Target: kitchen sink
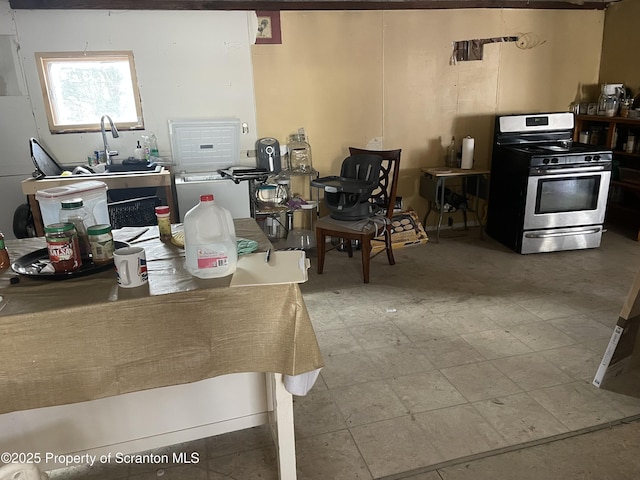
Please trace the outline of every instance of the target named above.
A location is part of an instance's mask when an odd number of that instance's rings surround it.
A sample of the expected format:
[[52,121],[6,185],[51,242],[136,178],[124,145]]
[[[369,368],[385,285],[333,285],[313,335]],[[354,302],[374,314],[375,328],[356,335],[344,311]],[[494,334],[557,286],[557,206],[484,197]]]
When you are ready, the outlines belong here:
[[162,169],[162,166],[153,164],[152,165],[140,164],[114,164],[107,166],[106,170],[104,174],[114,175],[112,174],[127,174],[150,173],[160,173]]
[[[163,167],[154,163],[149,165],[144,161],[139,161],[131,159],[125,159],[123,163],[117,163],[107,166],[105,171],[92,173],[93,169],[99,167],[76,166],[76,167],[60,165],[42,146],[34,137],[29,140],[31,156],[36,169],[33,173],[33,177],[38,179],[43,178],[58,178],[61,176],[67,176],[71,171],[71,175],[89,177],[111,175],[123,175],[149,173],[161,173]],[[100,170],[106,167],[103,165],[99,165]]]

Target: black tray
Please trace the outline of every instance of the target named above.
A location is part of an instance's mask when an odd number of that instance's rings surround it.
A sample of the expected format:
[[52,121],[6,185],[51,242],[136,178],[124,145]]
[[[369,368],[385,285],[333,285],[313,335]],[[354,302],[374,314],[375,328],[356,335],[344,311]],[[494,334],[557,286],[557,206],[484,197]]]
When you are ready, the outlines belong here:
[[311,184],[316,187],[324,188],[327,192],[332,193],[343,192],[361,194],[370,192],[375,188],[376,184],[368,181],[342,177],[336,176],[331,176],[313,180],[312,180]]
[[[49,263],[48,248],[43,248],[30,253],[21,257],[12,263],[11,267],[14,272],[36,279],[51,280],[62,280],[89,275],[103,271],[113,267],[113,261],[97,264],[90,262],[84,262],[80,269],[70,272],[58,273],[60,272],[41,272],[40,269]],[[130,246],[127,243],[116,241],[114,243],[115,250],[116,249]]]

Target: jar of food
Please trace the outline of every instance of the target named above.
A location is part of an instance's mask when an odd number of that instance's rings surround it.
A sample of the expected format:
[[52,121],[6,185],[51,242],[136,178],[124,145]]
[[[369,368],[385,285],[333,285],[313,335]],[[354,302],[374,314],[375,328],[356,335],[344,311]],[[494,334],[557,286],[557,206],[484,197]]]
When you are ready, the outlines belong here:
[[624,98],[626,99],[621,99],[620,104],[620,117],[625,118],[629,117],[629,111],[631,110],[634,100],[630,98]]
[[157,217],[159,233],[160,240],[163,242],[170,242],[172,238],[172,233],[170,217],[170,208],[167,206],[155,206],[155,212]]
[[102,264],[112,261],[114,249],[115,249],[114,244],[111,225],[107,224],[99,224],[88,227],[88,236],[91,248],[93,262],[96,264]]
[[5,270],[10,267],[10,258],[4,242],[4,235],[0,231],[0,272]]
[[48,255],[52,265],[56,273],[62,273],[71,272],[79,269],[82,265],[80,250],[77,233],[73,223],[57,223],[48,225],[44,228],[47,245]]
[[315,172],[312,166],[311,153],[311,148],[308,142],[304,129],[300,129],[298,133],[290,135],[287,147],[289,157],[288,164],[289,170],[294,173],[313,173]]
[[62,223],[73,223],[76,230],[80,247],[80,254],[83,260],[89,260],[91,252],[90,243],[88,237],[87,228],[97,223],[92,213],[87,210],[81,198],[76,198],[61,201],[61,207],[58,220]]

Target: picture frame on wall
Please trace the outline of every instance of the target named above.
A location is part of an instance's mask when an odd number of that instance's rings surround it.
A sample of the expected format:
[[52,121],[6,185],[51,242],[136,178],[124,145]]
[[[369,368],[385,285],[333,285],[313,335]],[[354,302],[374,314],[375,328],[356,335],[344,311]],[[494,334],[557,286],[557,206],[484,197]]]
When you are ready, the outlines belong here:
[[256,40],[256,44],[282,44],[281,36],[280,11],[257,11],[258,29]]

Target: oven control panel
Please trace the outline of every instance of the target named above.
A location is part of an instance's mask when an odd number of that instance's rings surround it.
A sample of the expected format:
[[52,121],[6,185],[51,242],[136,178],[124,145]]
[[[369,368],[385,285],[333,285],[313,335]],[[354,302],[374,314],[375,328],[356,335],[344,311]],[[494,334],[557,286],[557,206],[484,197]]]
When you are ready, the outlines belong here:
[[600,152],[598,153],[588,154],[566,155],[542,156],[532,156],[530,159],[530,167],[544,166],[581,165],[581,164],[608,163],[612,162],[612,154],[609,152]]

